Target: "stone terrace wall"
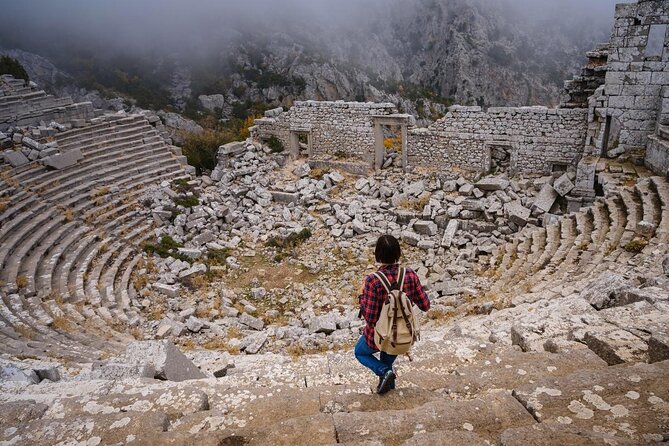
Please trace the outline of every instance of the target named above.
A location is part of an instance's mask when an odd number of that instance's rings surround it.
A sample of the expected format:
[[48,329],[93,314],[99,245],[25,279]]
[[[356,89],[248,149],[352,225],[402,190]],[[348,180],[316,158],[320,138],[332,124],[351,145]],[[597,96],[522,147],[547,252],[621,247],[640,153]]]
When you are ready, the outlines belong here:
[[457,167],[479,171],[487,171],[490,164],[490,144],[509,144],[511,149],[511,169],[517,172],[533,172],[537,173],[550,172],[552,164],[573,163],[582,153],[587,127],[587,109],[549,109],[541,107],[491,108],[483,112],[480,107],[454,107],[450,108],[446,116],[426,129],[421,128],[411,130],[408,135],[409,165],[442,166]]
[[[490,164],[489,144],[499,143],[511,145],[512,167],[517,172],[549,173],[553,164],[573,163],[582,153],[587,129],[587,109],[548,109],[544,107],[492,108],[483,112],[480,107],[465,107],[455,106],[450,108],[447,115],[427,128],[409,128],[407,140],[409,166],[445,167],[458,167],[469,170],[486,171]],[[285,147],[290,147],[290,131],[309,131],[312,136],[313,157],[343,151],[362,160],[371,162],[374,151],[374,116],[394,114],[395,110],[393,104],[299,101],[287,113],[280,109],[268,111],[265,118],[256,120],[253,132],[254,137],[264,139],[275,136],[281,140]]]
[[280,139],[286,149],[290,146],[290,131],[307,131],[311,133],[313,151],[311,155],[315,157],[326,154],[332,155],[336,152],[342,151],[348,154],[371,162],[374,152],[374,133],[373,116],[388,115],[398,112],[392,103],[364,103],[336,101],[297,101],[289,111],[285,112],[281,109],[267,111],[264,118],[255,120],[254,136],[264,139],[274,136]]
[[648,135],[654,132],[656,127],[658,110],[660,106],[662,85],[669,85],[669,32],[665,33],[664,47],[661,56],[647,56],[646,51],[651,25],[669,24],[669,3],[665,0],[650,0],[637,3],[617,5],[613,32],[611,38],[606,79],[605,94],[608,98],[607,114],[617,120],[613,128],[619,131],[618,139],[620,146],[624,149],[646,146]]

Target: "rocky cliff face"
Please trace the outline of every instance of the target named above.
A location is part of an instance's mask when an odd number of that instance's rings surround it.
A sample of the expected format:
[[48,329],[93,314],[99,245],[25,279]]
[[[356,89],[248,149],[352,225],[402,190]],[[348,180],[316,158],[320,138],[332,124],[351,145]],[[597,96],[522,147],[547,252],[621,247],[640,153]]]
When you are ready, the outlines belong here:
[[[573,0],[554,5],[549,2],[524,3],[520,0],[399,0],[379,1],[371,0],[334,19],[324,16],[273,17],[269,14],[237,22],[230,20],[216,29],[204,28],[194,37],[182,32],[185,45],[163,44],[162,53],[155,51],[114,60],[101,55],[78,65],[71,62],[71,52],[50,50],[49,59],[75,77],[92,78],[108,92],[118,91],[130,98],[152,92],[152,100],[139,105],[161,107],[154,98],[162,98],[178,110],[208,109],[222,118],[243,117],[251,105],[288,106],[295,100],[311,99],[322,100],[393,101],[401,109],[427,121],[438,117],[449,103],[469,105],[557,105],[564,80],[577,71],[584,59],[583,55],[598,42],[607,40],[611,24],[612,6],[607,14],[597,15],[591,10],[582,12]],[[85,71],[97,63],[104,66],[103,74],[121,72],[104,80],[99,70]],[[22,63],[37,64],[34,73],[44,66],[43,61],[22,59]],[[49,73],[38,79],[43,84]],[[86,45],[79,39],[75,45]]]

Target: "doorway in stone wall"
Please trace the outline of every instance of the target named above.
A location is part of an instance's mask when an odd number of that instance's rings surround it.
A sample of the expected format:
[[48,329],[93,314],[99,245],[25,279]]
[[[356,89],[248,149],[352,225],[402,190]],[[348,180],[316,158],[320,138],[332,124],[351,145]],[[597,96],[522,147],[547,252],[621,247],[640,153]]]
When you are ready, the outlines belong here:
[[408,127],[410,115],[386,115],[386,116],[374,116],[374,146],[373,167],[376,169],[388,168],[392,166],[406,168],[407,164],[407,143]]
[[310,157],[312,153],[312,142],[311,131],[307,130],[291,130],[290,135],[290,152],[291,156],[295,158],[306,157]]
[[383,161],[381,167],[383,169],[389,168],[395,166],[401,166],[402,162],[402,149],[403,145],[402,134],[402,129],[401,125],[382,125],[381,127],[383,134]]
[[508,143],[491,143],[487,144],[490,162],[489,171],[494,174],[497,173],[505,173],[510,172],[511,168],[512,146]]

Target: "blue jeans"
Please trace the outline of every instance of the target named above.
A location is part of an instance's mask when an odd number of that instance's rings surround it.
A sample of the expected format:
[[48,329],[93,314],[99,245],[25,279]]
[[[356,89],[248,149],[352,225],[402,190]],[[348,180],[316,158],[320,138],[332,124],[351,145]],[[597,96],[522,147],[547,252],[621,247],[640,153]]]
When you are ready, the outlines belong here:
[[380,360],[373,355],[378,352],[376,352],[367,345],[364,336],[361,336],[355,347],[354,353],[357,360],[364,366],[368,368],[378,376],[381,377],[391,368],[397,356],[384,353],[385,352],[380,352]]

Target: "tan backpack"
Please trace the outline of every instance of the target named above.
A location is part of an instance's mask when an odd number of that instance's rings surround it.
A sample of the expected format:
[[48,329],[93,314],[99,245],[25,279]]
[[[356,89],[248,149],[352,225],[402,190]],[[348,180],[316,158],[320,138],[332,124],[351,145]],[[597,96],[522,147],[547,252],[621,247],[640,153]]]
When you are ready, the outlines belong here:
[[379,318],[375,326],[374,335],[375,344],[380,351],[394,355],[400,355],[408,352],[419,336],[420,330],[416,308],[410,300],[403,292],[403,286],[406,273],[406,269],[401,266],[396,286],[392,286],[385,275],[380,272],[373,273],[381,282],[388,295],[383,304]]

